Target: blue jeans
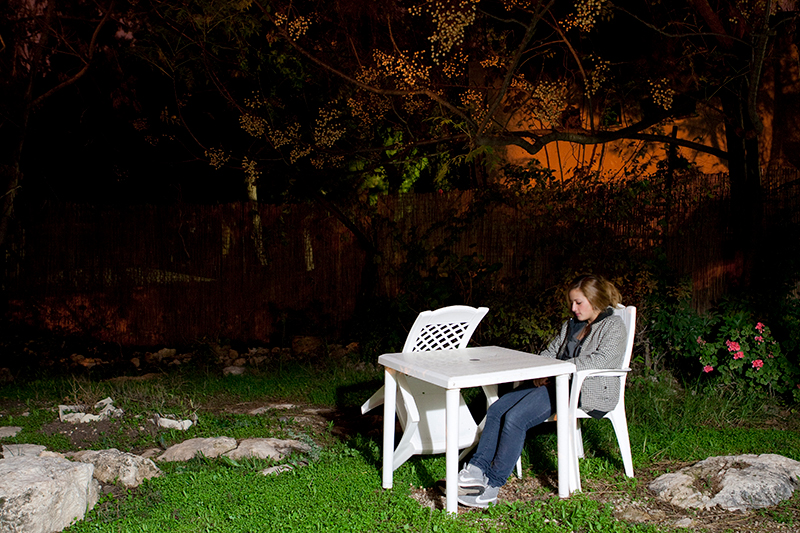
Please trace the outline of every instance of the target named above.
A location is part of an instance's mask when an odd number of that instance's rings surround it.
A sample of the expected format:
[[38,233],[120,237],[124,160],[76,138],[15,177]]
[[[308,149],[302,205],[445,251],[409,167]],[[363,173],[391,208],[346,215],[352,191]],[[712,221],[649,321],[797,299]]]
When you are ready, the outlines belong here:
[[547,420],[554,411],[551,394],[546,386],[515,389],[505,394],[489,407],[486,417],[486,422],[475,453],[469,463],[481,469],[487,477],[491,486],[499,487],[505,484],[522,452],[527,431],[531,428]]

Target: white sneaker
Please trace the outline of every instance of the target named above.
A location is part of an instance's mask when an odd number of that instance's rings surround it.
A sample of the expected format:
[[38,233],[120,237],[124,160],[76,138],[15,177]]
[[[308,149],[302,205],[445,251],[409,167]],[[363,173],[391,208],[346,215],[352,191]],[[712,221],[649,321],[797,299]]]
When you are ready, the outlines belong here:
[[458,483],[459,487],[486,487],[488,484],[488,479],[481,469],[471,464],[467,464],[458,474]]
[[463,505],[470,507],[485,508],[490,505],[496,505],[500,487],[486,486],[484,490],[477,494],[465,495],[458,494],[458,502]]

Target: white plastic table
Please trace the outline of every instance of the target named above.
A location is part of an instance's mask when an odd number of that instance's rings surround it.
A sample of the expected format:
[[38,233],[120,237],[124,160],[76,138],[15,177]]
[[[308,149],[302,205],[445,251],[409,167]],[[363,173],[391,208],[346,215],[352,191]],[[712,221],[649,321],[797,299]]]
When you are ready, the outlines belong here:
[[391,488],[393,484],[393,462],[397,388],[395,372],[401,373],[446,389],[446,511],[456,513],[458,505],[457,496],[459,412],[460,389],[547,377],[555,377],[556,387],[556,412],[563,415],[557,417],[558,477],[559,496],[566,499],[577,487],[577,472],[571,473],[571,463],[577,465],[577,458],[572,459],[573,448],[570,443],[571,435],[567,414],[569,406],[569,378],[576,370],[574,363],[495,346],[482,347],[472,347],[459,350],[446,350],[382,354],[377,361],[385,367],[382,487]]

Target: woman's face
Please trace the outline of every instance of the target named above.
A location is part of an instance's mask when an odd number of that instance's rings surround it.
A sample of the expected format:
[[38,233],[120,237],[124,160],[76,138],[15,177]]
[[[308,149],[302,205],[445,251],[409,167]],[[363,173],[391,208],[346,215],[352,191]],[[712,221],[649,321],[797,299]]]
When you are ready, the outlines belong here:
[[578,321],[587,321],[591,323],[596,319],[601,310],[595,309],[580,289],[574,289],[569,292],[569,297],[571,304],[571,310]]

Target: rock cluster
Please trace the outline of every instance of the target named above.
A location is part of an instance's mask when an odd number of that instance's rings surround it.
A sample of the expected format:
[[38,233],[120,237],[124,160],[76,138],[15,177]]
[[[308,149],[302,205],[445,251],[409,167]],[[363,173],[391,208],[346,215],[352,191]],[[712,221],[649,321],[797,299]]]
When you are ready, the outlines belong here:
[[[3,457],[0,464],[0,531],[23,531],[27,533],[51,533],[60,531],[76,520],[81,520],[97,502],[101,484],[120,484],[127,488],[137,487],[144,481],[164,474],[152,459],[114,449],[81,451],[62,454],[47,451],[43,445],[3,445]],[[240,442],[228,437],[190,439],[170,447],[154,459],[159,462],[190,460],[199,454],[210,458],[224,456],[234,460],[250,457],[264,459],[281,460],[294,451],[309,453],[312,446],[299,441],[268,438],[245,439]],[[270,475],[294,468],[288,464],[262,470],[262,475]]]
[[[57,359],[44,361],[45,366],[61,365],[67,368],[90,370],[94,372],[103,372],[121,365],[128,368],[132,365],[138,371],[183,365],[201,360],[206,361],[210,355],[215,365],[227,370],[225,374],[241,374],[245,368],[258,368],[275,361],[285,362],[297,359],[302,360],[321,358],[336,361],[358,352],[359,348],[358,343],[342,344],[328,344],[321,338],[309,336],[297,336],[292,339],[291,347],[249,347],[242,349],[236,349],[228,345],[211,344],[205,345],[200,349],[195,348],[181,349],[165,347],[152,351],[139,351],[123,354],[116,353],[112,355],[107,353],[92,357],[77,353]],[[15,376],[9,368],[0,368],[0,383],[14,382]]]
[[59,418],[62,422],[73,423],[85,423],[121,417],[124,413],[123,410],[115,407],[111,398],[106,398],[94,404],[93,409],[96,413],[84,412],[90,409],[84,405],[59,405]]
[[[245,458],[271,459],[278,462],[294,452],[311,453],[312,445],[293,439],[255,438],[238,440],[223,436],[210,438],[193,438],[174,445],[166,449],[156,448],[137,455],[112,448],[103,450],[85,450],[63,454],[48,451],[44,446],[29,444],[11,444],[3,446],[0,462],[0,531],[17,531],[50,533],[62,530],[75,520],[80,520],[96,505],[101,484],[135,488],[148,479],[163,475],[156,462],[187,461],[199,455],[210,458],[223,456],[235,461]],[[113,407],[113,399],[107,398],[90,407],[59,405],[59,416],[62,421],[72,423],[85,423],[123,415],[122,411]],[[2,428],[1,437],[15,437],[23,428],[7,426]],[[263,475],[274,474],[293,468],[288,464],[262,470]],[[154,422],[193,423],[189,420],[177,421],[155,416]],[[264,410],[291,406],[269,405]],[[83,412],[93,409],[97,414]]]

